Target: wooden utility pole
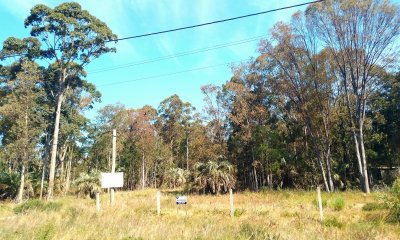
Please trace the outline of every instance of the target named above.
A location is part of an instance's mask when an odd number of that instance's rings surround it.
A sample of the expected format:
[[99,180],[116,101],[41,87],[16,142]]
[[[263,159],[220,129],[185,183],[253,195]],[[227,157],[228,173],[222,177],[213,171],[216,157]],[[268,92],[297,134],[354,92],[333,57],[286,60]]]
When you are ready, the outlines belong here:
[[[113,129],[112,136],[112,167],[111,172],[113,173],[115,172],[116,156],[116,129]],[[115,196],[114,188],[111,188],[110,195],[110,205],[113,205],[114,201],[114,194]]]

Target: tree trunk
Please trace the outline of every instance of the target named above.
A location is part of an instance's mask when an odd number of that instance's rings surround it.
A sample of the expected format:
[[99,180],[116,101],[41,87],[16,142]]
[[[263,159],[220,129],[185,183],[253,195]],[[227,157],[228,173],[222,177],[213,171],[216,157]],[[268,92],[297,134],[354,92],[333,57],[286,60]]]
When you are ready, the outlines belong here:
[[143,151],[142,158],[142,189],[146,188],[145,187],[145,155]]
[[360,140],[359,143],[361,155],[362,164],[363,182],[363,191],[366,193],[370,193],[369,181],[368,177],[367,166],[365,150],[364,145],[363,134],[363,130],[361,126],[359,136]]
[[254,177],[255,185],[255,190],[258,191],[259,189],[258,179],[257,176],[256,167],[253,166]]
[[46,158],[42,161],[44,161],[43,164],[42,174],[41,181],[40,197],[41,200],[43,197],[44,183],[45,175],[45,171],[47,167],[46,165],[47,163]]
[[25,164],[23,163],[21,168],[21,172],[20,185],[18,194],[17,198],[17,202],[19,203],[22,202],[23,198],[25,183]]
[[63,191],[64,190],[65,182],[64,183],[65,177],[65,161],[64,161],[68,151],[68,144],[66,140],[65,142],[61,148],[61,152],[59,154],[59,159],[61,164],[60,167],[60,177],[61,181],[60,181],[63,186],[62,187]]
[[332,175],[331,162],[330,152],[330,148],[328,148],[326,154],[325,158],[326,158],[327,173],[328,181],[331,193],[332,192],[334,191],[334,187]]
[[70,184],[71,169],[72,167],[72,155],[69,159],[67,167],[67,171],[66,178],[65,188],[64,195],[65,195],[69,192]]
[[321,153],[321,149],[319,145],[318,146],[317,138],[314,133],[313,129],[311,126],[311,119],[310,121],[307,117],[307,122],[309,135],[311,139],[313,149],[317,158],[318,163],[321,171],[321,173],[326,191],[329,192],[331,190],[329,186],[324,165],[324,161],[322,158]]
[[63,93],[60,91],[58,95],[57,102],[56,114],[55,119],[54,130],[52,138],[51,154],[50,159],[50,163],[49,178],[48,185],[47,200],[51,200],[53,196],[54,186],[55,171],[56,163],[57,150],[59,133],[60,122],[61,108],[63,100]]
[[41,200],[43,197],[44,185],[44,181],[47,167],[48,151],[50,142],[50,138],[46,135],[46,147],[45,156],[43,158],[43,165],[41,181],[40,198]]
[[188,172],[189,170],[189,145],[188,147],[189,141],[187,136],[186,141],[186,168]]

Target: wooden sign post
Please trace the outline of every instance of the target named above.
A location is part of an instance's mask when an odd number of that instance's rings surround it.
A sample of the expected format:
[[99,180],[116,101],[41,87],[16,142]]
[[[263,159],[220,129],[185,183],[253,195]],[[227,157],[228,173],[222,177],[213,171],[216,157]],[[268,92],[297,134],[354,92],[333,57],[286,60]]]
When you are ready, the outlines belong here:
[[186,214],[187,216],[187,196],[177,196],[176,198],[177,212],[178,214],[178,205],[185,205]]
[[229,189],[230,199],[230,216],[233,217],[234,217],[234,205],[233,196],[232,189]]
[[323,217],[322,200],[320,187],[318,185],[317,189],[318,201],[320,216],[320,221],[322,224],[323,220]]

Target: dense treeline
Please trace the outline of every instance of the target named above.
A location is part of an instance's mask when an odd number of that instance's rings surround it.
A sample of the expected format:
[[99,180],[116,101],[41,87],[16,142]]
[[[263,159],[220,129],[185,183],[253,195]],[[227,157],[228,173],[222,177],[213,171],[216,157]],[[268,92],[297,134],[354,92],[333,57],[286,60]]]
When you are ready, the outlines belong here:
[[[278,22],[271,30],[270,36],[258,44],[258,56],[232,68],[232,78],[221,86],[207,85],[201,88],[204,98],[204,109],[199,111],[175,94],[162,101],[156,109],[149,105],[138,109],[130,109],[121,104],[108,105],[98,111],[97,118],[90,120],[84,117],[84,112],[100,99],[100,93],[85,78],[84,66],[104,53],[116,50],[105,47],[106,41],[117,38],[107,26],[74,3],[66,3],[52,9],[40,4],[34,8],[24,24],[32,28],[31,37],[20,39],[11,37],[3,42],[2,55],[14,55],[15,63],[0,67],[0,198],[17,198],[20,202],[24,197],[44,195],[46,188],[47,196],[68,193],[72,184],[79,190],[83,182],[95,182],[98,173],[111,171],[112,129],[117,129],[117,170],[125,173],[124,189],[152,187],[184,187],[189,191],[203,193],[225,192],[230,188],[258,190],[262,188],[311,188],[322,184],[327,192],[359,187],[365,192],[369,192],[371,181],[370,168],[380,166],[398,166],[400,159],[400,74],[398,69],[396,52],[400,33],[400,18],[399,7],[387,1],[370,0],[364,1],[326,1],[308,6],[307,11],[295,13],[289,23]],[[49,62],[49,66],[42,66],[44,59]]]

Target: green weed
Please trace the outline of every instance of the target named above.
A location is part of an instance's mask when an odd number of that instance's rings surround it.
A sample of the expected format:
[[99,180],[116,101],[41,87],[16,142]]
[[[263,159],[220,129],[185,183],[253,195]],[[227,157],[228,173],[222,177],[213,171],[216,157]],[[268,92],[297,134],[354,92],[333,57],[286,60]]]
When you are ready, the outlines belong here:
[[242,216],[245,212],[245,209],[241,208],[236,208],[234,211],[234,217],[238,217]]
[[333,217],[325,219],[323,223],[325,225],[323,226],[331,227],[335,227],[341,229],[344,225],[343,223],[339,221],[336,217]]
[[49,224],[44,225],[41,227],[39,229],[35,237],[35,239],[42,240],[46,240],[53,239],[56,232],[56,228],[53,224],[49,223]]
[[22,203],[23,204],[17,206],[13,209],[16,214],[26,213],[33,210],[40,211],[58,211],[61,209],[62,205],[61,203],[57,202],[47,202],[40,200],[29,200],[29,201]]
[[371,211],[382,210],[387,209],[387,206],[385,204],[381,203],[369,202],[371,203],[366,203],[362,208],[363,211]]
[[333,209],[336,211],[340,211],[344,209],[345,205],[345,202],[343,198],[342,197],[338,197],[334,199],[331,204]]

